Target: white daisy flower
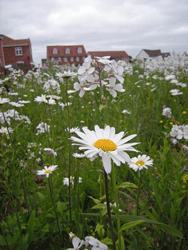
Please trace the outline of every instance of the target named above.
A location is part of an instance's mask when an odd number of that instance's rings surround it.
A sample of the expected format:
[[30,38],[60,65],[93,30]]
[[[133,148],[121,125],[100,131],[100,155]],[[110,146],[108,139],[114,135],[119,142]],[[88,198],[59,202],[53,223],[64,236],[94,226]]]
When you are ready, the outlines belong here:
[[48,153],[53,155],[54,157],[58,155],[57,154],[53,149],[49,148],[44,148],[44,151],[47,151]]
[[80,145],[79,150],[86,150],[84,154],[88,159],[89,157],[92,162],[96,157],[97,155],[101,157],[103,162],[104,168],[107,174],[111,173],[111,158],[118,167],[121,163],[130,162],[130,158],[128,154],[123,151],[133,151],[138,152],[137,150],[132,147],[133,146],[137,145],[139,143],[126,143],[129,141],[134,138],[136,134],[131,135],[123,139],[121,138],[124,136],[124,132],[121,132],[117,134],[115,134],[115,129],[114,127],[106,126],[105,129],[101,129],[98,125],[95,125],[95,131],[92,131],[85,127],[82,128],[84,132],[76,131],[74,132],[81,138],[79,138],[72,136],[70,139],[74,142],[73,145]]
[[132,113],[127,110],[123,110],[122,112],[123,114],[128,113],[126,114],[130,114]]
[[138,157],[134,157],[132,158],[130,164],[129,162],[129,167],[133,169],[134,171],[141,170],[144,168],[148,169],[147,165],[148,166],[152,166],[153,164],[153,160],[151,160],[149,156],[143,155],[141,156],[140,154]]
[[116,78],[112,77],[111,79],[110,77],[109,84],[106,85],[106,87],[107,89],[114,98],[117,96],[117,92],[115,91],[121,91],[123,89],[123,85],[121,83],[115,84],[116,82]]
[[69,248],[66,250],[77,250],[81,248],[82,246],[83,244],[84,246],[84,241],[79,239],[78,237],[74,237],[72,241],[73,247],[75,248]]
[[8,135],[8,134],[13,132],[13,129],[9,127],[9,128],[1,126],[0,131],[0,133]]
[[[65,185],[69,186],[69,177],[68,179],[67,177],[63,179],[63,185]],[[74,177],[70,176],[70,182],[72,185],[73,187],[74,185]],[[79,176],[78,183],[82,183],[82,178],[80,177]]]
[[92,249],[107,250],[108,250],[108,249],[107,245],[106,245],[102,243],[97,239],[91,236],[86,236],[85,239],[85,244],[87,248],[88,246],[88,244],[92,246],[93,246]]
[[44,169],[43,170],[39,170],[37,171],[37,175],[46,175],[47,178],[49,178],[49,174],[53,172],[55,170],[57,170],[55,169],[59,166],[57,165],[52,165],[48,167],[44,166]]
[[0,104],[8,103],[10,100],[9,98],[1,98],[0,96]]
[[171,109],[167,107],[168,108],[164,108],[162,114],[164,116],[168,116],[166,117],[171,118],[172,113]]
[[183,94],[184,93],[179,91],[181,90],[177,89],[173,89],[171,90],[170,91],[171,95],[174,96]]

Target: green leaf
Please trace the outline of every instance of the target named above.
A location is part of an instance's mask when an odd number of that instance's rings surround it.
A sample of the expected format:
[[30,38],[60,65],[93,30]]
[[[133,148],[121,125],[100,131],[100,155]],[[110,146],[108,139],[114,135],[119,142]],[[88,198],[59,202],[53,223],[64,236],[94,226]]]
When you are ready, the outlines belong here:
[[90,198],[96,203],[94,204],[100,204],[100,200],[96,199],[91,196],[87,196]]
[[57,204],[57,212],[62,212],[66,210],[67,208],[67,203],[58,201],[56,204]]
[[43,227],[42,232],[49,232],[49,224],[47,224]]
[[29,234],[29,243],[31,243],[35,227],[35,210],[33,210],[31,214],[28,222],[27,231]]
[[22,242],[23,246],[27,245],[29,238],[29,233],[28,233],[24,235],[22,235]]
[[141,223],[145,221],[143,220],[136,220],[138,221],[134,221],[126,223],[120,228],[120,231],[126,230],[130,228],[132,228]]
[[125,182],[121,184],[117,186],[116,186],[115,190],[117,191],[118,190],[121,188],[137,188],[137,186],[135,184],[127,182]]
[[100,199],[100,201],[104,199],[106,199],[106,195],[104,195],[98,199]]
[[142,231],[139,227],[135,226],[137,227],[135,227],[136,229],[142,236],[145,240],[145,244],[146,244],[145,248],[149,246],[148,245],[151,247],[150,245],[152,245],[152,249],[157,249],[159,248],[155,246],[151,240],[151,237],[149,238],[146,233]]
[[103,237],[105,232],[105,231],[103,227],[105,226],[103,225],[102,225],[98,223],[97,224],[95,230],[96,233],[97,231],[98,235],[101,235],[101,233]]
[[107,207],[105,207],[102,211],[101,209],[101,213],[102,217],[106,214],[107,214]]
[[161,201],[161,195],[159,189],[157,187],[155,182],[154,181],[150,172],[148,172],[150,181],[152,185],[155,195],[154,196],[156,199],[158,205],[161,211],[162,213],[163,211],[163,209]]
[[106,208],[106,204],[100,204],[96,205],[93,207],[91,208],[94,209],[102,209]]
[[48,212],[47,217],[52,218],[56,218],[54,214],[49,213]]
[[106,239],[108,238],[101,240],[100,239],[101,243],[108,245],[112,245],[113,243],[114,242],[110,239]]
[[[123,236],[122,238],[122,234],[120,239],[121,247],[120,249],[119,238],[116,242],[117,249],[125,250],[125,246]],[[119,249],[118,247],[119,245]]]
[[45,200],[45,198],[43,194],[39,192],[37,193],[38,195],[40,200],[43,201]]
[[[156,225],[160,228],[161,228],[165,231],[174,235],[177,237],[181,238],[183,237],[182,233],[178,230],[170,226],[163,223],[157,222],[159,221],[151,220],[141,216],[127,215],[121,215],[119,216],[121,221],[127,222],[131,222],[139,220],[143,220],[143,223],[146,224],[152,224]],[[117,217],[115,215],[111,215],[112,219]]]
[[0,246],[5,246],[6,244],[4,237],[1,235],[0,236]]
[[27,229],[26,224],[24,223],[21,224],[21,229]]

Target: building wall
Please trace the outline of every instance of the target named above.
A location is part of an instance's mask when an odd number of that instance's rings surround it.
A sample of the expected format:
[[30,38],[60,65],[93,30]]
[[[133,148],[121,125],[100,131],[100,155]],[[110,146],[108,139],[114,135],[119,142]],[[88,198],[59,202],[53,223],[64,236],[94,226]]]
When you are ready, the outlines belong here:
[[[3,48],[5,61],[5,65],[11,64],[15,64],[22,61],[26,66],[27,64],[28,68],[32,68],[31,62],[33,61],[32,58],[32,56],[30,46],[26,45],[28,46],[21,46],[5,47]],[[22,49],[22,55],[16,55],[15,48],[17,47],[21,47]]]
[[144,60],[142,59],[146,58],[149,58],[149,55],[143,50],[137,55],[136,59]]
[[[58,63],[59,65],[68,64],[76,64],[83,63],[85,58],[86,58],[87,55],[83,56],[63,56],[59,55],[58,57],[56,56],[49,57],[49,61]],[[63,59],[66,58],[66,61]],[[59,59],[60,57],[61,59],[61,60]],[[79,60],[76,59],[79,58]]]
[[5,66],[4,57],[3,49],[2,45],[2,41],[0,38],[0,66],[4,67]]
[[[87,57],[87,54],[83,45],[68,45],[64,46],[58,45],[55,45],[51,46],[47,46],[47,60],[48,66],[50,62],[60,64],[58,65],[69,64],[76,64],[83,63],[85,58]],[[54,54],[54,49],[57,49],[57,53]],[[78,52],[79,47],[81,50],[81,52]],[[69,53],[66,53],[67,48],[69,51]]]

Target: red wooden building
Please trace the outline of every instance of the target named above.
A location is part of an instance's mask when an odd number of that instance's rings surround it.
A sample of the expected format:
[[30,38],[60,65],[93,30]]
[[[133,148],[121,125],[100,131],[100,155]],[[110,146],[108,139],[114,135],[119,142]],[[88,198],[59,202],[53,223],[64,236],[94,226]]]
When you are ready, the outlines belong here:
[[83,45],[62,45],[64,46],[58,45],[54,45],[52,46],[47,46],[47,63],[51,62],[56,63],[60,64],[58,65],[69,64],[76,64],[83,63],[85,58],[87,57],[87,54]]
[[27,39],[23,39],[15,40],[4,35],[0,35],[0,66],[3,67],[7,65],[12,65],[14,69],[15,68],[23,68],[30,69],[34,66],[32,64],[33,60],[32,57],[32,53],[31,42],[29,38]]

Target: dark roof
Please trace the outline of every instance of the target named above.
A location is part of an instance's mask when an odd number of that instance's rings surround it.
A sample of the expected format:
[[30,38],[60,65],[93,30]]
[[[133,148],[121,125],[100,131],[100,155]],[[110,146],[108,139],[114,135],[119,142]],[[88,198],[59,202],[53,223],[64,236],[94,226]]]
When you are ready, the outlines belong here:
[[4,35],[1,35],[2,39],[3,47],[19,46],[20,45],[28,45],[29,43],[29,39],[19,39],[15,40]]
[[142,49],[151,57],[156,57],[162,55],[161,50],[152,50]]
[[88,55],[91,55],[92,59],[97,56],[98,57],[111,56],[111,59],[116,59],[129,58],[129,55],[124,51],[90,51],[89,50]]

